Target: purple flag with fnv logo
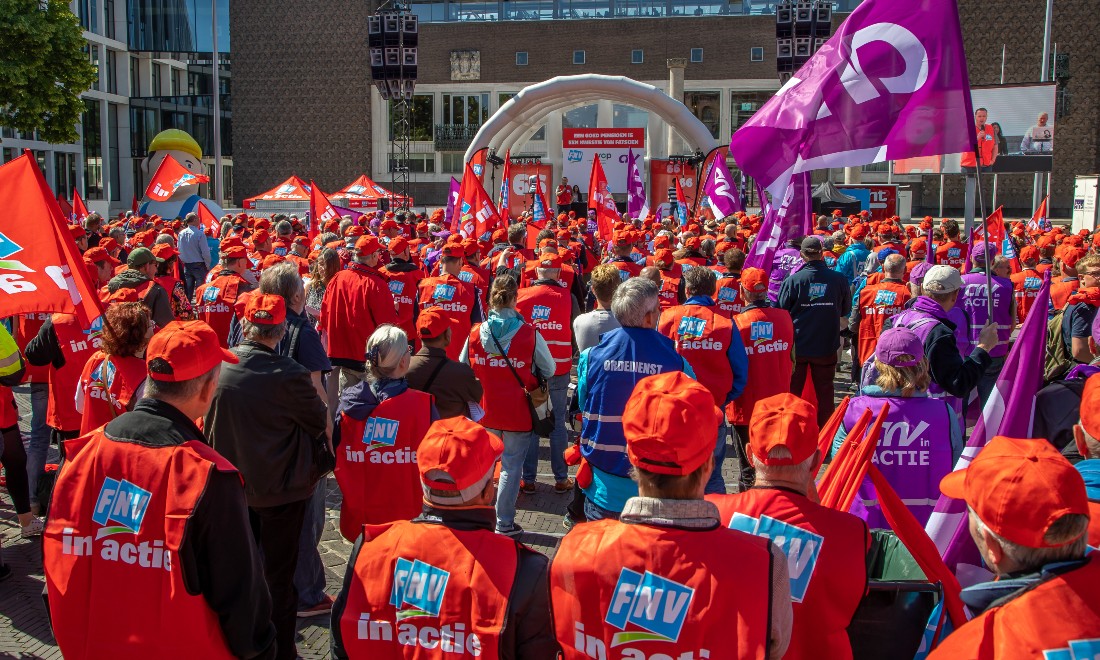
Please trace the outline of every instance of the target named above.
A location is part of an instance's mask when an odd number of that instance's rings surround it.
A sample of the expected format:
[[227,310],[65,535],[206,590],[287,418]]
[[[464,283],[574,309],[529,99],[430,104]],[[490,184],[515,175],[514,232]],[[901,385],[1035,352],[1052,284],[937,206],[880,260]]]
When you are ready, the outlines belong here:
[[627,212],[630,217],[643,219],[647,216],[649,211],[640,166],[638,162],[639,157],[635,156],[632,149],[628,149],[628,167],[626,187],[627,195]]
[[861,165],[903,158],[959,153],[973,150],[975,134],[966,61],[955,0],[864,0],[841,25],[838,30],[751,119],[732,136],[730,150],[742,171],[758,180],[776,197],[782,194],[792,174],[823,168]]
[[460,182],[452,176],[447,203],[444,209],[444,228],[449,230],[453,233],[458,233],[458,214],[454,213],[459,202],[460,192]]
[[[963,452],[955,466],[956,470],[966,468],[988,441],[998,435],[1016,438],[1032,438],[1035,398],[1043,384],[1044,362],[1047,327],[1047,309],[1050,295],[1050,273],[1046,272],[1042,286],[1008,355]],[[941,495],[929,520],[926,529],[947,565],[956,573],[964,587],[983,579],[989,574],[982,574],[981,562],[968,530],[966,502]]]
[[776,250],[788,241],[811,234],[813,225],[810,173],[806,172],[795,176],[787,187],[780,206],[776,208],[774,204],[767,203],[762,190],[758,189],[765,218],[756,239],[744,264],[745,268],[753,267],[762,269],[770,273]]
[[723,155],[719,152],[712,161],[711,168],[704,187],[704,192],[708,199],[717,219],[722,219],[744,209],[738,190],[734,184]]

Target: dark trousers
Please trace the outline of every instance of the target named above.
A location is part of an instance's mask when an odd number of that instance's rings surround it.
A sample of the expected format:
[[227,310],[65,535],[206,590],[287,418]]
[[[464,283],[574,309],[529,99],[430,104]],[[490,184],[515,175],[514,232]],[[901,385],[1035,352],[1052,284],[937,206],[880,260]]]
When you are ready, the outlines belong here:
[[819,426],[824,426],[834,410],[834,381],[837,363],[836,353],[820,357],[797,357],[791,381],[791,392],[798,396],[802,394],[807,376],[807,371],[813,384],[817,401],[817,419]]
[[277,660],[295,660],[297,656],[295,641],[297,613],[297,592],[293,580],[299,552],[299,544],[306,508],[310,500],[306,499],[278,506],[249,508],[249,518],[252,531],[263,556],[265,578],[272,598],[272,622],[276,628]]
[[755,481],[755,471],[750,462],[748,457],[749,451],[748,444],[749,440],[748,425],[733,425],[735,437],[734,447],[739,463],[739,480],[737,492],[743,492],[752,487]]
[[207,266],[203,262],[184,263],[183,273],[184,285],[187,298],[192,299],[196,288],[204,283],[208,272]]

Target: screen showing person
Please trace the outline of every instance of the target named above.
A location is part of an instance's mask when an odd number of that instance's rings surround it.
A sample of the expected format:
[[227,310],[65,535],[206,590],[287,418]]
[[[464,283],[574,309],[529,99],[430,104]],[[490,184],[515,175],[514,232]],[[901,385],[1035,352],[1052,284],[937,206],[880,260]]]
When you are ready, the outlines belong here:
[[1021,142],[1021,151],[1026,154],[1048,154],[1053,152],[1053,141],[1054,127],[1047,112],[1041,112],[1037,118],[1036,124],[1027,130]]

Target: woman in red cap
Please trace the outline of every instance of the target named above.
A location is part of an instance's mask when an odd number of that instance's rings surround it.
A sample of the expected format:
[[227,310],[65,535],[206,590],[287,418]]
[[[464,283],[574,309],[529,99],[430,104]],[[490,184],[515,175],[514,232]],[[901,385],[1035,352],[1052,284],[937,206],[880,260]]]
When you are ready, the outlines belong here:
[[171,244],[163,243],[154,246],[153,252],[157,259],[157,271],[154,280],[168,292],[172,310],[176,320],[186,321],[194,318],[191,302],[186,293],[184,285],[176,275],[179,252]]
[[140,302],[122,302],[109,305],[104,313],[102,347],[89,358],[79,380],[76,401],[77,410],[82,416],[80,433],[85,434],[105,424],[129,409],[141,398],[147,373],[144,357],[146,348],[154,330],[147,308]]

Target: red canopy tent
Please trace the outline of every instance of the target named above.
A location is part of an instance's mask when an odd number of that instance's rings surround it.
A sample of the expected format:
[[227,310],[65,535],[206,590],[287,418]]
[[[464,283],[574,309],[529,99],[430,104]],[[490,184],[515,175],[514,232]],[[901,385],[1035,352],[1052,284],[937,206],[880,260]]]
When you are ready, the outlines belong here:
[[411,206],[413,202],[412,198],[406,198],[382,187],[365,175],[361,175],[344,188],[331,195],[334,202],[344,201],[347,208],[378,208],[378,199],[390,199],[392,207],[399,207]]
[[310,197],[309,184],[293,174],[291,177],[274,188],[260,195],[245,199],[243,203],[245,209],[266,210],[299,210],[300,203],[308,204]]

